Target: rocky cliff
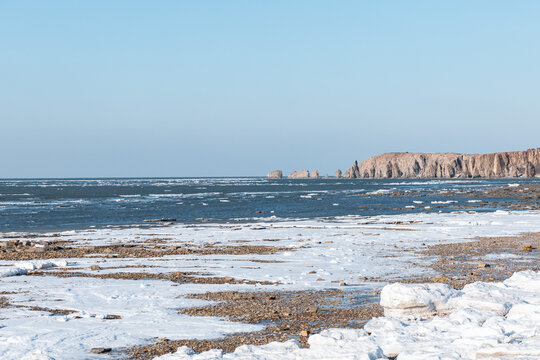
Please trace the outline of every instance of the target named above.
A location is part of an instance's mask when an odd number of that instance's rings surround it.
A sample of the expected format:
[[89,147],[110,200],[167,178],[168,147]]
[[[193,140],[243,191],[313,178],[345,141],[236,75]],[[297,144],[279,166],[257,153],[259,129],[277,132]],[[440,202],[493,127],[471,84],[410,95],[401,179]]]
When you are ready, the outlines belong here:
[[347,169],[343,176],[345,178],[474,178],[478,177],[493,178],[528,177],[533,177],[540,173],[540,148],[523,151],[482,154],[434,153],[386,153],[375,156],[361,162],[359,165],[356,160],[351,168]]

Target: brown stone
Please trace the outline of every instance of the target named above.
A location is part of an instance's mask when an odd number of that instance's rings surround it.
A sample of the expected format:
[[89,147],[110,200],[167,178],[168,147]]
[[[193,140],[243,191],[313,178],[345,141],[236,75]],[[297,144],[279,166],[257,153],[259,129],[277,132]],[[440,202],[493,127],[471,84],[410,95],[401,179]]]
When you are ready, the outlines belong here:
[[101,354],[111,352],[112,349],[110,348],[94,348],[90,349],[90,352],[96,354]]
[[94,264],[95,265],[91,265],[90,268],[91,270],[95,270],[95,271],[103,269],[98,265]]
[[533,246],[531,245],[524,245],[519,248],[523,251],[526,251],[531,252],[533,250]]
[[110,320],[121,319],[121,316],[120,315],[108,314],[103,317],[104,320]]

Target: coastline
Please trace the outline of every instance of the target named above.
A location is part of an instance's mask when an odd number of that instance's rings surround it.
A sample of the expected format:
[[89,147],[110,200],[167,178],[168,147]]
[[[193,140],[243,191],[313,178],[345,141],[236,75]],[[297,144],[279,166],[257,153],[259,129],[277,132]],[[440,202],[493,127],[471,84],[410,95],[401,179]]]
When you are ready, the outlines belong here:
[[[498,281],[515,271],[536,267],[532,262],[537,254],[540,211],[529,211],[426,213],[293,221],[257,222],[229,225],[208,223],[68,232],[22,240],[22,244],[1,252],[0,271],[22,264],[27,275],[4,277],[3,309],[17,309],[17,318],[6,322],[15,329],[27,321],[51,321],[42,315],[50,312],[65,320],[65,327],[57,329],[59,338],[72,321],[86,321],[94,340],[79,345],[78,354],[97,348],[110,348],[113,355],[130,354],[131,358],[146,359],[175,351],[178,345],[188,345],[200,352],[221,346],[228,351],[247,343],[263,344],[270,341],[296,339],[306,346],[308,337],[303,332],[317,333],[326,328],[338,327],[360,328],[370,318],[381,314],[377,294],[388,282],[445,282],[457,288],[474,281]],[[160,328],[142,332],[124,342],[112,342],[94,332],[121,337],[127,324],[161,322]],[[110,305],[127,294],[151,304],[149,313],[127,304]],[[66,288],[82,292],[76,297],[81,303],[70,300]],[[68,260],[64,266],[42,263],[47,259]],[[189,341],[197,331],[186,332],[185,327],[199,329],[199,339]],[[532,247],[531,252],[517,248],[522,243]],[[22,348],[32,349],[36,344],[22,342]],[[531,230],[536,233],[528,235],[517,235]],[[10,318],[2,311],[3,322]],[[145,292],[152,288],[152,297]],[[490,265],[478,269],[479,264]]]

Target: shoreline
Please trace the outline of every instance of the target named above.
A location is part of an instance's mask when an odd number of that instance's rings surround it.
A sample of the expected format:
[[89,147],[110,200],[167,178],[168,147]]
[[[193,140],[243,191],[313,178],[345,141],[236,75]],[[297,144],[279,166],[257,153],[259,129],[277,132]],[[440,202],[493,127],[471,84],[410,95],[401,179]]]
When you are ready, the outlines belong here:
[[[214,340],[177,340],[161,339],[154,344],[130,348],[126,352],[135,359],[145,360],[176,351],[180,346],[186,346],[198,353],[215,349],[220,349],[227,353],[232,352],[238,347],[244,345],[264,345],[274,341],[296,340],[305,348],[309,348],[308,337],[301,333],[306,330],[308,334],[315,334],[325,329],[340,328],[361,329],[367,321],[383,315],[382,308],[379,304],[379,292],[364,292],[340,290],[333,290],[327,295],[327,299],[320,299],[317,291],[313,296],[309,290],[302,292],[302,300],[309,304],[317,303],[319,306],[298,307],[285,305],[289,302],[278,299],[289,296],[277,293],[259,292],[256,297],[251,293],[239,293],[234,291],[225,293],[192,294],[187,297],[203,298],[220,301],[217,305],[185,309],[183,313],[199,316],[216,316],[225,317],[230,321],[246,321],[255,324],[271,320],[274,328],[273,332],[267,329],[256,333],[245,333]],[[434,277],[413,277],[398,279],[398,283],[419,284],[440,283],[450,285],[453,289],[460,290],[466,285],[479,281],[486,282],[502,281],[516,272],[525,270],[540,271],[540,261],[533,262],[528,254],[540,248],[540,232],[507,237],[490,237],[473,239],[469,242],[429,246],[424,252],[439,257],[439,260],[429,267],[442,274]],[[356,301],[354,306],[348,307],[355,312],[355,319],[362,322],[354,326],[342,326],[344,320],[340,313],[341,308],[329,305],[337,293],[343,298],[364,298],[364,301]],[[510,263],[507,257],[494,258],[490,263],[479,263],[478,254],[488,249],[495,250],[502,255],[515,255]],[[292,332],[288,331],[291,318],[302,325],[294,328]],[[254,302],[254,309],[246,310],[245,303],[247,299]],[[310,321],[326,324],[325,327],[308,325]],[[267,313],[269,307],[273,311],[277,307],[277,313]],[[320,315],[319,305],[323,307],[324,315]],[[238,311],[246,311],[241,318]],[[453,264],[460,265],[454,269]],[[520,260],[519,255],[525,255]],[[277,302],[279,306],[272,306]],[[448,258],[456,261],[451,262]]]
[[[450,284],[456,288],[475,281],[497,281],[514,271],[535,267],[530,256],[538,256],[540,211],[513,211],[513,212],[404,214],[398,216],[356,217],[330,221],[281,222],[274,225],[253,223],[227,226],[208,224],[166,227],[108,229],[101,232],[81,232],[49,238],[22,239],[21,244],[0,252],[0,272],[17,263],[33,264],[25,275],[1,278],[6,284],[0,309],[18,309],[22,320],[11,320],[14,327],[26,318],[49,322],[41,314],[50,313],[67,321],[64,330],[73,321],[95,323],[104,334],[122,336],[121,324],[127,321],[144,322],[147,315],[163,323],[163,329],[142,334],[136,342],[114,345],[99,336],[90,348],[112,348],[110,354],[129,354],[130,358],[145,359],[176,351],[175,347],[187,345],[200,352],[221,346],[228,351],[247,343],[261,344],[275,340],[296,339],[307,346],[307,334],[342,325],[355,319],[357,323],[348,327],[361,328],[364,322],[381,313],[375,294],[388,282],[423,283],[437,281]],[[136,308],[110,307],[110,301],[124,293],[143,299],[145,286],[155,289],[156,303],[150,313],[140,313]],[[189,326],[190,321],[213,339],[175,340],[175,336],[189,339],[189,334],[178,330],[178,325]],[[86,304],[71,303],[64,289],[77,290],[86,286],[96,290],[78,295]],[[212,334],[205,323],[216,319],[222,327]],[[67,257],[67,265],[47,265],[47,260]],[[33,283],[44,298],[30,301],[35,291],[24,283]],[[98,304],[104,309],[102,314],[91,311]],[[533,228],[539,230],[532,234],[517,235]],[[524,245],[531,245],[531,252],[519,249]],[[512,228],[513,235],[498,237]],[[107,323],[117,329],[110,334]],[[47,249],[44,240],[53,240]],[[463,231],[465,226],[470,227],[470,234]],[[111,300],[101,304],[101,297]],[[89,348],[78,350],[88,353]],[[110,285],[111,290],[101,290]],[[107,358],[98,354],[95,358]]]

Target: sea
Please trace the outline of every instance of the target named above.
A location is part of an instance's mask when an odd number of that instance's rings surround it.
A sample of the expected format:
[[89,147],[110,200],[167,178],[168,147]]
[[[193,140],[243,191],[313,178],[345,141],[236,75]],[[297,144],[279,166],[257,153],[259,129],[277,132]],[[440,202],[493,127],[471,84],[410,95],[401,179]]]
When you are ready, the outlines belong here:
[[63,179],[0,179],[0,232],[24,232],[33,233],[144,224],[149,220],[170,219],[183,223],[206,221],[225,223],[249,221],[278,221],[282,219],[330,218],[351,215],[361,216],[388,215],[404,213],[427,212],[475,211],[482,212],[507,209],[510,198],[471,197],[471,191],[482,191],[490,188],[540,184],[540,179],[499,179],[413,180],[391,179],[387,180],[357,179],[269,179],[258,177],[239,177],[235,178],[115,178]]

